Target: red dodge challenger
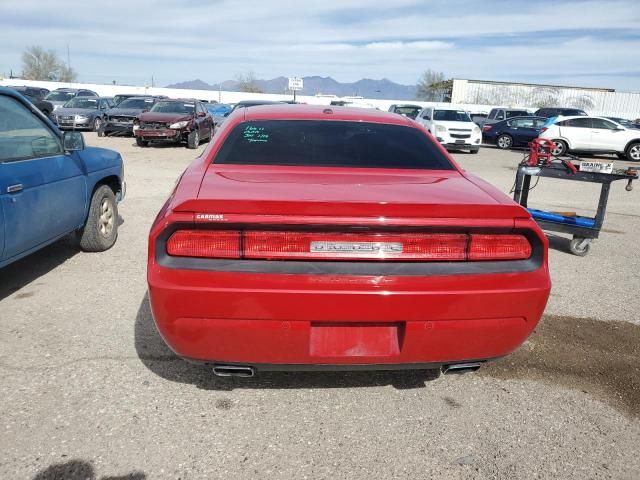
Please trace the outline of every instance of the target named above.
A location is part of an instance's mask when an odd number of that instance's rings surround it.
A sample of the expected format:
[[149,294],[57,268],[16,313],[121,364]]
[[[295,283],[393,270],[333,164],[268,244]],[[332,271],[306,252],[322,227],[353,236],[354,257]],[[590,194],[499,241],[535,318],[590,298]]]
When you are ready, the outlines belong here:
[[210,364],[217,375],[252,376],[256,371],[327,369],[477,369],[481,362],[509,354],[527,338],[542,316],[550,290],[546,238],[526,210],[487,183],[461,169],[422,126],[402,116],[371,110],[299,105],[272,105],[240,109],[228,118],[204,153],[186,169],[152,226],[149,239],[148,280],[151,306],[157,328],[173,352],[186,359]]

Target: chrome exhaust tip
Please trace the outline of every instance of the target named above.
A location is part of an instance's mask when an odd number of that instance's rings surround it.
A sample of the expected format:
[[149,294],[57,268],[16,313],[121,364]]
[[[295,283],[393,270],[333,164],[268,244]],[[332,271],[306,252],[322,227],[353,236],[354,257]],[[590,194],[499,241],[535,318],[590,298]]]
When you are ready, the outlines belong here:
[[467,362],[469,363],[452,364],[443,366],[442,369],[443,374],[461,374],[478,371],[481,366],[481,362]]
[[213,365],[213,372],[216,376],[223,377],[238,377],[249,378],[254,376],[255,372],[254,368],[246,366],[226,365]]

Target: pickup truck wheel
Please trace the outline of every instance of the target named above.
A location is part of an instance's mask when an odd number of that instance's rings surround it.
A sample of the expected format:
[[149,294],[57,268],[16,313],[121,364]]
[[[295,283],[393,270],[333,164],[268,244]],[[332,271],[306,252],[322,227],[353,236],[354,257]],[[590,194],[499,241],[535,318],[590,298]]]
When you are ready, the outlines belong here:
[[640,161],[640,142],[635,142],[628,146],[625,153],[628,160],[636,162]]
[[139,137],[136,137],[136,144],[140,147],[148,147],[149,143],[150,142]]
[[195,131],[190,132],[187,138],[187,148],[192,149],[196,149],[199,145],[199,143],[200,139],[198,130],[193,130]]
[[102,127],[103,122],[101,117],[96,117],[94,120],[92,130],[98,132]]
[[118,210],[115,195],[109,186],[103,185],[96,189],[92,197],[87,220],[83,228],[78,233],[79,243],[82,250],[89,252],[98,252],[107,250],[113,246],[117,238],[118,222]]
[[504,150],[509,149],[511,148],[513,144],[513,140],[511,136],[507,134],[502,134],[497,138],[496,143],[497,147]]

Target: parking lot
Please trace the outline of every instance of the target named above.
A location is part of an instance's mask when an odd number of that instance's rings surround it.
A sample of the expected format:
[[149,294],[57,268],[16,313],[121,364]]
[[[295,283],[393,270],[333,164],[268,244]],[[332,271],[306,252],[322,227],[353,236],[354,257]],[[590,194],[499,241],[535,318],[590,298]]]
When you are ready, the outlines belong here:
[[[484,367],[476,374],[434,377],[418,372],[344,373],[269,373],[249,379],[220,379],[203,367],[186,363],[172,355],[154,328],[146,293],[146,239],[152,220],[184,168],[206,145],[195,151],[177,147],[137,147],[133,138],[100,138],[88,132],[87,144],[117,149],[124,157],[128,190],[119,212],[123,221],[116,246],[103,254],[82,253],[62,241],[3,269],[0,280],[0,377],[2,432],[0,439],[0,477],[25,479],[88,478],[432,478],[638,478],[640,436],[640,296],[640,264],[637,241],[640,236],[640,186],[628,193],[621,182],[613,184],[603,233],[585,258],[569,254],[567,238],[551,236],[550,264],[553,288],[545,316],[534,335],[513,355]],[[594,214],[600,186],[542,179],[530,196],[530,205],[549,209]],[[476,155],[462,153],[454,155],[463,167],[509,193],[521,153],[485,147]]]

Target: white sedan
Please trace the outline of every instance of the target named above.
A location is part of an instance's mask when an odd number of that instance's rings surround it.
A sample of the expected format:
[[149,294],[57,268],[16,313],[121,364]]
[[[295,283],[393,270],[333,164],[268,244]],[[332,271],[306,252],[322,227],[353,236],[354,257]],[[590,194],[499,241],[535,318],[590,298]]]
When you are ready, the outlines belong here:
[[599,117],[581,116],[572,116],[570,117],[559,117],[551,124],[547,124],[541,130],[538,137],[552,140],[556,147],[552,154],[559,156],[563,155],[569,151],[574,151],[594,153],[616,153],[619,158],[634,161],[640,161],[640,130],[625,127],[611,120]]

